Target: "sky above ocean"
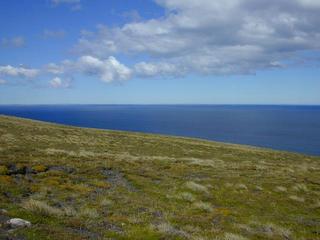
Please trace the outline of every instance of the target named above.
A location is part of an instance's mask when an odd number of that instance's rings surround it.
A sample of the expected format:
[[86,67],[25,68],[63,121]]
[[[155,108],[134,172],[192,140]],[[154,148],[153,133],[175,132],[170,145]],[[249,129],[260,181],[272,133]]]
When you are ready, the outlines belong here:
[[320,5],[318,0],[216,0],[120,0],[1,0],[0,8],[0,104],[48,104],[93,103],[170,104],[175,103],[212,104],[320,104],[320,53]]

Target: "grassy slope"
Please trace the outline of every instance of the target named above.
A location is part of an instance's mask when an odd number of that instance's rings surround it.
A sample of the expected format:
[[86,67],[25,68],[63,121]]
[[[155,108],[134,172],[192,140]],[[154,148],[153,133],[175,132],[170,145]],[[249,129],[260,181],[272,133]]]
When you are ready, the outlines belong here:
[[[75,128],[9,117],[0,116],[0,208],[8,210],[8,217],[18,217],[31,221],[34,225],[30,228],[13,231],[10,235],[23,236],[27,239],[247,239],[320,239],[320,174],[320,158],[243,146],[218,143],[191,139],[122,132]],[[6,166],[14,163],[19,167],[24,166],[33,167],[38,174],[14,175],[6,175]],[[59,166],[54,170],[43,171],[49,166]],[[9,234],[3,230],[2,236]]]

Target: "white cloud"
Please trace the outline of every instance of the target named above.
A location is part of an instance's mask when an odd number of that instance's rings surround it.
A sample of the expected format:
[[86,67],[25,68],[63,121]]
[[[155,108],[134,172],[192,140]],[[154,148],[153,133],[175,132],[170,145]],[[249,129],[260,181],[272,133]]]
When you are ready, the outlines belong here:
[[104,60],[99,58],[86,55],[79,58],[75,61],[65,60],[60,64],[56,64],[52,63],[47,65],[45,69],[48,73],[57,74],[64,74],[69,75],[80,74],[84,74],[84,75],[96,77],[105,82],[119,81],[128,80],[132,75],[132,70],[123,64],[120,63],[115,57],[111,56]]
[[4,47],[10,47],[17,48],[24,47],[25,45],[25,40],[24,38],[20,36],[15,36],[17,37],[7,38],[2,38],[1,41],[1,46]]
[[81,10],[82,6],[81,4],[81,0],[51,0],[51,3],[55,6],[63,4],[66,4],[71,6],[71,10],[76,11]]
[[297,0],[298,2],[299,3],[306,7],[312,7],[310,8],[316,7],[320,7],[320,1],[318,0]]
[[101,60],[97,58],[90,56],[83,56],[77,61],[76,66],[77,70],[89,75],[93,75],[97,76],[103,81],[107,82],[111,82],[115,80],[126,80],[130,78],[131,76],[131,70],[127,67],[119,62],[118,61],[115,57],[111,56],[109,58],[105,60]]
[[141,63],[137,63],[134,67],[134,73],[138,76],[143,77],[147,77],[160,76],[158,77],[164,76],[181,75],[184,73],[182,68],[177,68],[177,66],[173,64],[166,63],[160,62],[162,63],[153,63],[139,62]]
[[47,64],[44,68],[45,71],[52,74],[62,74],[66,71],[65,70],[63,63],[62,65],[58,65],[54,63],[51,63]]
[[53,88],[57,88],[55,89],[62,88],[70,88],[71,86],[71,80],[69,79],[63,80],[59,77],[54,77],[53,79],[49,81],[49,85]]
[[6,65],[8,66],[0,66],[0,76],[20,77],[28,78],[32,78],[36,77],[39,73],[39,70],[30,68],[21,67],[14,67],[10,65]]
[[[51,87],[65,87],[69,77],[79,74],[87,76],[92,76],[106,82],[120,81],[127,80],[133,77],[162,77],[179,76],[189,74],[223,75],[234,74],[250,74],[262,69],[282,68],[293,62],[311,63],[317,59],[300,53],[320,51],[320,2],[315,0],[182,0],[155,0],[158,4],[164,8],[166,14],[162,17],[142,21],[137,12],[124,13],[124,17],[132,18],[132,22],[119,27],[110,27],[99,25],[96,31],[82,31],[80,39],[74,49],[79,57],[75,60],[66,60],[58,64],[54,63],[47,64],[42,70],[41,74],[55,76],[50,82]],[[0,76],[27,77],[31,78],[40,74],[39,70],[13,66],[0,66]],[[54,5],[65,4],[76,8],[81,5],[81,0],[50,0]],[[132,64],[128,66],[120,62],[116,57],[122,55],[131,56]],[[55,31],[45,30],[44,35],[48,37],[60,37],[64,35],[63,31]],[[20,45],[17,39],[15,45]]]
[[156,2],[166,9],[167,14],[161,18],[129,23],[121,27],[110,28],[105,26],[99,26],[95,33],[81,37],[75,49],[80,55],[90,55],[96,58],[104,59],[111,55],[126,54],[137,56],[146,56],[149,61],[135,63],[133,75],[146,76],[170,75],[194,73],[203,74],[243,74],[252,73],[261,69],[283,67],[285,62],[297,60],[311,61],[299,54],[304,51],[316,51],[320,49],[320,9],[316,7],[320,4],[318,0],[204,0],[157,0]]
[[65,31],[61,30],[46,30],[48,29],[44,30],[43,35],[43,37],[47,39],[52,38],[59,39],[64,38],[66,34]]

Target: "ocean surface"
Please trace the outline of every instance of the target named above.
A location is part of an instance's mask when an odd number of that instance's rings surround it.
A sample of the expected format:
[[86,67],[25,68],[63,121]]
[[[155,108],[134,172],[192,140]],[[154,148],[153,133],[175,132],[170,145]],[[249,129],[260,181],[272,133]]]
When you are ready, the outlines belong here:
[[320,106],[265,106],[243,105],[50,105],[28,106],[0,106],[0,114],[10,115],[57,123],[83,127],[120,130],[133,131],[199,138],[231,143],[252,145],[313,155],[320,155]]

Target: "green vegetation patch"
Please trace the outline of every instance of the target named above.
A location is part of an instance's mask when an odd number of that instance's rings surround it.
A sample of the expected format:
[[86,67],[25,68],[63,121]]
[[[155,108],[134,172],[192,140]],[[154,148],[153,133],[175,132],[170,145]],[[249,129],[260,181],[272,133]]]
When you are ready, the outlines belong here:
[[[196,240],[227,239],[320,239],[320,158],[252,147],[181,138],[135,133],[76,128],[10,117],[0,116],[0,208],[6,211],[0,211],[0,238],[49,239],[192,239]],[[7,218],[21,218],[32,222],[32,227],[10,231],[4,224]]]

